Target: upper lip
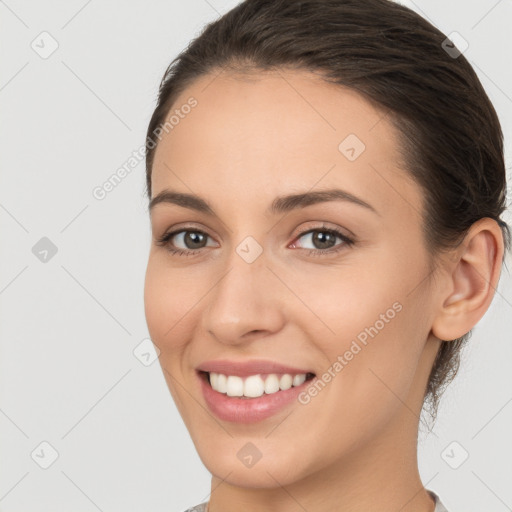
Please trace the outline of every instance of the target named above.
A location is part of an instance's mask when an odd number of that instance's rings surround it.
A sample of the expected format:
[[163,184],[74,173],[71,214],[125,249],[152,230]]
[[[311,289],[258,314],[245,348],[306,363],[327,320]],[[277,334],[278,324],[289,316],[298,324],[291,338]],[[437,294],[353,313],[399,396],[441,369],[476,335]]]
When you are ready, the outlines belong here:
[[243,377],[258,374],[270,374],[274,373],[295,375],[313,373],[313,372],[307,369],[301,369],[281,364],[277,362],[260,359],[255,359],[251,360],[240,361],[228,360],[213,360],[204,362],[195,368],[197,371],[212,372]]

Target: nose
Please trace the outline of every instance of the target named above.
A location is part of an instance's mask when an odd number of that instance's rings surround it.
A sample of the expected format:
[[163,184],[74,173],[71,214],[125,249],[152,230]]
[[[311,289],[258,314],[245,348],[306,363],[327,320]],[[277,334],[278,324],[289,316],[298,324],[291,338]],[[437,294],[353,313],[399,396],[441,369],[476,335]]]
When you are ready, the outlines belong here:
[[234,251],[221,278],[217,280],[211,292],[205,297],[207,301],[201,317],[203,330],[218,342],[233,345],[245,343],[256,338],[264,337],[281,329],[284,322],[284,288],[272,271],[268,268],[264,253],[260,255],[256,261],[248,263]]

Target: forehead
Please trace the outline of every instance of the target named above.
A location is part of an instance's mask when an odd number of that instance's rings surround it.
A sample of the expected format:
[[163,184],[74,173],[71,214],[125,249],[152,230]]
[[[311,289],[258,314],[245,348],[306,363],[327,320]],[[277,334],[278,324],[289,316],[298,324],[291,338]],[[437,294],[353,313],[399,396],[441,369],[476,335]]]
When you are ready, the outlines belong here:
[[[152,174],[152,197],[167,187],[186,192],[188,188],[214,202],[235,199],[229,196],[239,192],[262,197],[261,209],[267,207],[268,197],[290,192],[341,186],[384,210],[396,207],[400,195],[404,210],[419,202],[420,191],[402,168],[397,132],[383,110],[375,107],[356,91],[332,84],[309,72],[281,70],[240,75],[223,73],[206,75],[198,79],[177,98],[167,117],[174,116],[172,129],[164,134],[156,149]],[[198,104],[192,108],[181,109],[192,96]]]

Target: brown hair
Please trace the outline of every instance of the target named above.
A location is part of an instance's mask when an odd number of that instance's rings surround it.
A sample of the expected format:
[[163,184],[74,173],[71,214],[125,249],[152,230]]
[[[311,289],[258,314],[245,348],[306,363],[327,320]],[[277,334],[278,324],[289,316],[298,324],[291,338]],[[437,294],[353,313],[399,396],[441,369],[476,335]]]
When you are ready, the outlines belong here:
[[[197,78],[226,69],[237,74],[284,68],[317,72],[325,80],[356,90],[375,106],[387,114],[400,135],[401,150],[408,173],[424,191],[423,226],[427,251],[431,257],[455,247],[462,242],[472,224],[484,216],[494,219],[501,226],[506,252],[510,249],[511,239],[510,228],[500,217],[506,208],[506,176],[503,153],[503,136],[497,115],[476,74],[464,56],[447,46],[446,36],[434,26],[410,9],[389,0],[245,0],[217,20],[209,24],[168,67],[160,84],[157,104],[148,127],[146,143],[146,192],[151,198],[151,172],[155,149],[154,135],[165,119],[178,96]],[[461,349],[471,336],[471,331],[460,338],[442,343],[434,363],[425,392],[425,399],[435,422],[439,398],[458,372]]]

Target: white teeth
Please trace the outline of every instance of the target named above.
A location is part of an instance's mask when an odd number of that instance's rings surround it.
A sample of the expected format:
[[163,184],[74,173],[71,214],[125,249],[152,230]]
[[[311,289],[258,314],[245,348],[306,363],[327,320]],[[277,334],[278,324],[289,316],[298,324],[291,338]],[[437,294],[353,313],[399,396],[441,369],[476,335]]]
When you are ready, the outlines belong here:
[[284,374],[280,379],[280,389],[282,390],[286,390],[292,387],[293,379],[292,375],[288,374]]
[[243,385],[243,395],[247,397],[258,397],[263,395],[264,391],[264,380],[257,375],[247,377]]
[[302,384],[306,380],[306,376],[305,374],[301,374],[299,375],[295,375],[293,379],[293,386],[298,386]]
[[221,374],[216,374],[210,373],[210,379],[212,375],[217,375],[217,387],[213,389],[215,389],[220,392],[225,394],[227,390],[227,378],[225,375]]
[[227,390],[226,392],[228,396],[243,396],[244,390],[244,383],[241,377],[235,376],[227,376]]
[[218,389],[218,380],[219,374],[213,372],[209,374],[211,386],[215,389]]
[[216,391],[234,397],[244,397],[253,398],[260,397],[264,394],[271,394],[289,389],[293,386],[298,386],[305,382],[306,378],[306,374],[296,374],[298,375],[284,374],[280,375],[274,374],[267,375],[265,379],[258,375],[252,375],[245,378],[237,376],[228,376],[213,372],[209,372],[211,387]]
[[279,381],[280,383],[279,379],[276,374],[272,374],[267,376],[265,380],[264,390],[266,394],[271,394],[276,392],[280,390]]

